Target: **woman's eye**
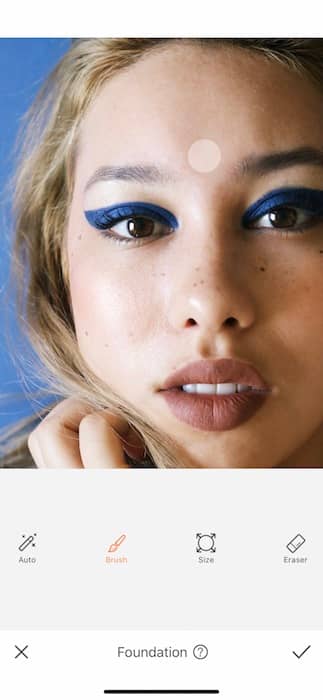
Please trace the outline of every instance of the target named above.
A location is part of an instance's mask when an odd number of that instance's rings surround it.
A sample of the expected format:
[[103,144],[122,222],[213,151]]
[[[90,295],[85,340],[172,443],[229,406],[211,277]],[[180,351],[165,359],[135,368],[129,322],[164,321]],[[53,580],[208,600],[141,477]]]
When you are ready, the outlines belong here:
[[135,239],[151,237],[157,237],[161,235],[165,232],[165,228],[169,228],[166,225],[147,217],[135,216],[124,219],[110,227],[109,230],[121,237],[126,238],[133,238]]
[[249,229],[267,229],[277,230],[277,233],[303,233],[304,230],[312,227],[323,220],[323,191],[305,187],[288,187],[277,188],[269,192],[248,207],[242,216],[241,223],[244,228]]
[[296,230],[301,227],[307,226],[315,216],[312,211],[307,211],[303,209],[289,206],[282,206],[270,209],[267,213],[251,221],[248,227],[264,228],[291,229]]
[[107,209],[106,208],[85,211],[86,218],[91,225],[100,230],[102,236],[107,237],[118,243],[129,243],[138,244],[145,241],[154,240],[172,233],[178,226],[178,221],[171,212],[157,205],[151,204],[144,202],[133,202],[114,206]]

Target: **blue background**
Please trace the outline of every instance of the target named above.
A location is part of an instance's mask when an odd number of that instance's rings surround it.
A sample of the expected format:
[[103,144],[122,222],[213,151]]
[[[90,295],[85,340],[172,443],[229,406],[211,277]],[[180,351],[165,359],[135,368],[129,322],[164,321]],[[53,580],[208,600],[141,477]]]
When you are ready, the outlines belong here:
[[[0,343],[0,394],[21,391],[23,387],[15,366],[10,358],[4,331],[5,314],[8,314],[3,292],[8,273],[10,242],[10,203],[5,187],[13,168],[13,156],[12,152],[20,118],[30,105],[42,82],[71,44],[71,40],[67,38],[10,38],[0,40],[0,189]],[[16,404],[0,404],[0,427],[32,412],[31,406],[26,398]],[[12,313],[10,313],[10,327],[13,331],[14,342],[19,346],[19,332]]]

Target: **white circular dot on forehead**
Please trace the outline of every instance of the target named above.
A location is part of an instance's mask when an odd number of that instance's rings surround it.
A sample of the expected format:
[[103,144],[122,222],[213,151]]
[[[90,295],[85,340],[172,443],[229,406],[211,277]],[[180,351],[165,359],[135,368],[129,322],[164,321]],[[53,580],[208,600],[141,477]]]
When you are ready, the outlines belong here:
[[199,139],[193,142],[188,151],[188,161],[193,170],[206,173],[214,170],[218,165],[221,159],[221,152],[219,147],[216,142],[210,139]]

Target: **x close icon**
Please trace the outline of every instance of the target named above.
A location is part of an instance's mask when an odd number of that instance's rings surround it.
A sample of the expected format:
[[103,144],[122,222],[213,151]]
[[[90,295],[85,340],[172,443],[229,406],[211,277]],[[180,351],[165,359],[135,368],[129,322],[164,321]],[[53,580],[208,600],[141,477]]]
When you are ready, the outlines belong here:
[[23,656],[27,659],[29,658],[25,652],[28,647],[28,645],[27,645],[22,649],[20,649],[16,644],[15,647],[18,651],[18,654],[14,657],[15,659],[19,657],[19,656]]

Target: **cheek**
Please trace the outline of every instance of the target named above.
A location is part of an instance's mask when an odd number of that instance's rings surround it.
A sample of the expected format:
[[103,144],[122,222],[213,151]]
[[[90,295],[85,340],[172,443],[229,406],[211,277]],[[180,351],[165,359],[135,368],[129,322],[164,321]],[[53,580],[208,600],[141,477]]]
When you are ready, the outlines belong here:
[[283,319],[286,324],[311,324],[315,313],[317,319],[323,295],[323,259],[311,242],[307,245],[300,242],[293,246],[287,241],[281,241],[279,248],[274,240],[271,249],[269,240],[266,244],[266,254],[257,258],[255,268],[257,275],[257,296],[261,303],[263,314],[273,319]]
[[323,389],[323,375],[316,370],[321,366],[323,354],[323,265],[313,264],[313,259],[310,255],[308,262],[305,260],[302,268],[285,265],[285,275],[281,277],[281,282],[274,287],[277,293],[273,293],[266,307],[274,337],[280,339],[276,349],[281,348],[281,352],[275,354],[275,363],[283,365],[283,376],[287,379],[288,377],[303,390],[308,393],[308,381],[312,387]]
[[78,260],[74,260],[70,267],[70,286],[74,318],[79,347],[83,355],[93,368],[102,372],[102,367],[106,367],[107,359],[114,357],[113,362],[124,363],[125,353],[138,350],[154,335],[156,314],[151,313],[154,306],[151,291],[147,294],[147,285],[152,289],[151,280],[147,280],[147,275],[139,274],[132,265],[126,268],[109,261],[103,262],[92,259],[84,264],[78,255]]

